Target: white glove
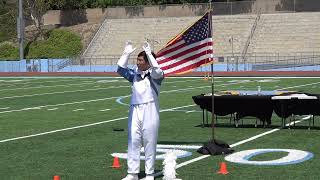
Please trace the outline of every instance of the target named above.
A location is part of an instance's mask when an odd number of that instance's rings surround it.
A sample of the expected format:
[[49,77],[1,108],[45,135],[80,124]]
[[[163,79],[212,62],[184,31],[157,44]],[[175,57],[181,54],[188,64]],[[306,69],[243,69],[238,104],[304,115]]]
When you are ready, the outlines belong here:
[[151,48],[150,45],[146,40],[143,45],[143,48],[146,53],[147,54],[151,54],[152,50],[151,52]]
[[135,51],[136,49],[137,48],[133,48],[132,43],[130,40],[126,42],[125,48],[123,52],[123,55],[129,55]]
[[159,66],[156,60],[152,54],[152,51],[149,43],[147,42],[146,42],[143,44],[143,48],[146,53],[149,63],[151,66],[151,67],[158,68],[159,68]]
[[125,68],[127,68],[129,58],[130,54],[134,52],[136,48],[133,48],[132,43],[131,41],[127,41],[122,55],[118,61],[118,63],[117,63],[120,67]]

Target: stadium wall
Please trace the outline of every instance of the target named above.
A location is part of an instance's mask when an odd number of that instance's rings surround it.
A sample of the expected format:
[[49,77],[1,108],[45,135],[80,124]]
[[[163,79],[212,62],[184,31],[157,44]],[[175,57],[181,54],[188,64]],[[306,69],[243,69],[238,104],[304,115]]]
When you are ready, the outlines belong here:
[[[202,4],[189,4],[169,5],[147,6],[114,7],[92,9],[68,10],[51,10],[46,13],[43,18],[45,25],[60,25],[64,26],[73,25],[84,23],[100,23],[105,18],[139,18],[162,17],[172,17],[195,16],[202,16],[209,8],[209,3],[204,3]],[[255,1],[247,1],[225,2],[217,2],[213,3],[213,10],[215,15],[251,14],[251,13],[255,14],[259,11],[263,13],[294,12],[316,12],[320,11],[320,1],[310,0],[257,0]]]

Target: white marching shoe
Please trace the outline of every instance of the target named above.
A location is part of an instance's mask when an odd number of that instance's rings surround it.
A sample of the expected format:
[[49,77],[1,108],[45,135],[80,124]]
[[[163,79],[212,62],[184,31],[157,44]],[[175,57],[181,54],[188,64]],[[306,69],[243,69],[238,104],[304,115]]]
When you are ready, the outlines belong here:
[[148,175],[147,175],[145,179],[148,180],[154,180],[154,176]]
[[124,178],[121,180],[139,180],[138,177],[138,175],[136,174],[129,174]]

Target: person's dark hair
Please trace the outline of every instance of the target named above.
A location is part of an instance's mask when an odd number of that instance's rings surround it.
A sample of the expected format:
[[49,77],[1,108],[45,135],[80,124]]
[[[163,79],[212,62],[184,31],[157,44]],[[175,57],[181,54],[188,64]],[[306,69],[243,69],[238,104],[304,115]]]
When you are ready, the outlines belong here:
[[[146,52],[145,51],[141,51],[138,55],[138,57],[143,56],[143,58],[145,61],[145,62],[149,63]],[[154,58],[156,59],[156,56],[154,52],[151,52]]]

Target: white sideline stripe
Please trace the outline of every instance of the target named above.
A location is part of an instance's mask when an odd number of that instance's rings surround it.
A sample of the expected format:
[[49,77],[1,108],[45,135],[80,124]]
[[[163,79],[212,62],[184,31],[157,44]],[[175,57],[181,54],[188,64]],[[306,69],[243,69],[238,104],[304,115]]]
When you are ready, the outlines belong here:
[[[14,98],[29,97],[45,95],[49,95],[58,94],[69,93],[78,92],[91,91],[107,89],[116,88],[129,87],[131,86],[120,86],[114,87],[116,86],[112,86],[103,88],[88,89],[76,90],[64,91],[48,93],[32,94],[27,95],[13,96],[4,97],[0,97],[0,99],[10,99]],[[199,81],[197,80],[188,80],[184,81],[180,81],[168,82],[164,82],[169,84],[172,83],[177,83],[191,81]],[[93,86],[96,87],[101,87],[99,86]]]
[[[238,142],[231,145],[230,146],[230,147],[234,147],[248,142],[256,139],[266,135],[270,134],[279,130],[283,128],[282,127],[280,128],[276,128],[274,129],[252,137]],[[198,157],[184,162],[179,164],[177,164],[176,169],[180,168],[181,167],[185,166],[194,162],[201,160],[210,156],[212,155],[203,155]],[[311,118],[311,116],[310,115],[305,117],[300,120],[296,121],[286,124],[286,126],[293,125],[295,123],[299,123],[307,119]],[[160,175],[164,172],[160,171],[154,175],[155,177]],[[144,177],[143,179],[145,179]]]
[[[48,93],[34,94],[26,95],[16,96],[0,97],[0,99],[10,99],[14,98],[29,97],[45,95],[49,95],[58,94],[68,93],[79,92],[91,91],[107,89],[116,88],[129,87],[131,86],[120,86],[114,87],[116,86],[112,86],[103,88],[85,89],[79,90],[68,91],[64,91]],[[177,81],[173,82],[166,82],[169,83],[173,83],[184,82],[186,81]],[[188,80],[191,81],[196,81],[194,80]],[[99,86],[93,86],[96,87],[101,87]]]
[[198,149],[203,146],[197,145],[169,145],[159,144],[158,143],[157,148],[172,149]]
[[[165,84],[180,83],[189,82],[196,81],[200,81],[197,79],[190,79],[192,80],[188,80],[176,81],[172,81],[168,82],[164,81],[164,85]],[[166,78],[167,78],[167,77],[166,76]]]
[[[66,82],[71,81],[69,82],[74,82],[74,80],[62,80],[56,81],[58,80],[54,81],[43,81],[37,82],[39,81],[33,82],[32,83],[29,79],[27,82],[19,83],[11,83],[14,85],[29,85],[29,84],[31,85],[45,83],[50,83],[55,82],[53,83],[60,82]],[[95,82],[93,81],[82,81],[86,83],[91,82]],[[1,84],[0,86],[5,86],[10,84]],[[19,82],[23,81],[27,81],[25,80],[22,80]],[[38,80],[36,79],[31,79],[34,80]]]
[[191,111],[186,111],[186,113],[191,113],[197,111],[195,110],[189,110]]
[[0,143],[12,141],[21,139],[25,139],[27,138],[39,136],[43,135],[50,134],[58,132],[66,131],[68,130],[77,129],[85,127],[88,127],[101,124],[111,122],[120,120],[125,119],[128,117],[123,117],[121,118],[120,118],[104,121],[90,124],[78,126],[76,126],[68,128],[61,129],[50,131],[45,132],[41,133],[35,134],[24,136],[13,138],[1,140]]
[[104,112],[105,111],[109,111],[111,109],[102,109],[104,110],[100,110],[98,111]]
[[[44,105],[35,107],[19,109],[18,110],[2,111],[1,110],[0,114],[14,112],[27,111],[25,110],[37,109],[45,107],[50,107],[59,106],[75,104],[86,103],[90,102],[101,101],[111,99],[115,99],[124,97],[128,97],[126,96],[116,96],[118,97],[113,97],[98,99],[84,101],[74,102],[66,103],[51,105]],[[191,90],[204,88],[207,87],[212,87],[210,86],[200,86],[202,87],[189,88],[181,89],[177,89],[165,91],[159,92],[162,93],[167,93],[174,92],[178,91],[179,92]],[[243,83],[245,82],[237,82],[235,83],[230,83],[218,85],[217,86],[229,85],[234,84],[238,84]],[[129,86],[117,86],[120,87],[131,87]]]
[[297,87],[301,87],[310,85],[319,84],[320,82],[314,82],[316,83],[312,83],[300,85],[289,87],[278,89],[276,90],[284,90],[293,88]]
[[3,107],[5,108],[0,108],[0,110],[3,110],[11,108],[9,107]]
[[[32,79],[30,80],[36,79],[34,80],[41,79],[114,79],[121,79],[124,77],[110,77],[92,76],[85,77],[73,76],[68,77],[58,76],[43,77],[39,76],[28,77],[22,76],[17,76],[13,77],[0,77],[2,79],[14,79],[18,78],[25,79]],[[319,77],[311,76],[295,77],[281,76],[273,77],[275,76],[270,76],[252,77],[243,77],[233,76],[229,76],[227,77],[214,77],[214,79],[301,79],[308,78],[315,79],[319,79]],[[166,79],[202,79],[205,77],[201,76],[185,76],[181,77],[166,77]]]
[[74,111],[83,111],[85,109],[73,109],[75,110],[71,110]]
[[[35,134],[13,138],[8,139],[0,140],[0,143],[12,141],[21,139],[25,139],[27,138],[39,136],[59,132],[70,130],[93,126],[110,122],[118,121],[123,119],[127,119],[129,117],[122,117],[120,118],[113,119],[111,120],[103,121],[95,123],[88,124],[84,125],[76,126],[68,128],[61,129],[50,131],[45,132],[41,133]],[[188,107],[193,106],[195,106],[195,104],[191,104],[193,105],[189,105],[177,107],[168,109],[160,110],[160,112],[161,112],[172,109],[176,109]]]
[[36,80],[39,79],[114,79],[112,78],[116,79],[120,79],[124,77],[109,77],[93,76],[84,77],[76,76],[72,76],[68,77],[64,76],[52,76],[48,77],[38,76],[26,77],[28,76],[16,76],[14,77],[0,77],[2,79],[14,79],[16,78]]
[[60,85],[48,86],[42,85],[35,87],[29,87],[21,88],[5,89],[1,89],[0,91],[9,91],[23,89],[31,89],[42,88],[61,87],[77,86],[91,84],[97,83],[95,82],[93,83],[82,83],[76,84]]
[[114,87],[116,86],[111,86],[109,87],[102,88],[86,89],[79,90],[65,91],[56,92],[48,93],[34,94],[26,95],[16,96],[0,97],[0,99],[10,99],[14,98],[27,97],[39,96],[44,95],[61,94],[66,93],[81,92],[92,91],[98,90],[109,89],[116,88],[129,87],[131,86],[120,86]]
[[53,108],[49,109],[46,110],[50,111],[53,111],[59,109],[57,108]]
[[[265,135],[267,135],[279,130],[283,128],[281,127],[279,128],[277,128],[266,132],[252,137],[242,141],[238,142],[234,144],[230,145],[230,147],[234,147],[242,144],[256,139]],[[300,120],[296,121],[286,124],[286,126],[293,125],[295,123],[299,123],[303,121],[312,117],[313,116],[309,115],[305,117]]]
[[67,105],[77,104],[86,103],[92,102],[101,101],[105,100],[119,98],[117,97],[109,97],[107,98],[96,99],[83,101],[74,102],[66,103],[58,104],[50,105],[36,106],[38,107],[25,108],[16,110],[4,111],[0,112],[0,114],[14,112],[26,111],[27,110],[38,109],[48,107],[62,106]]

